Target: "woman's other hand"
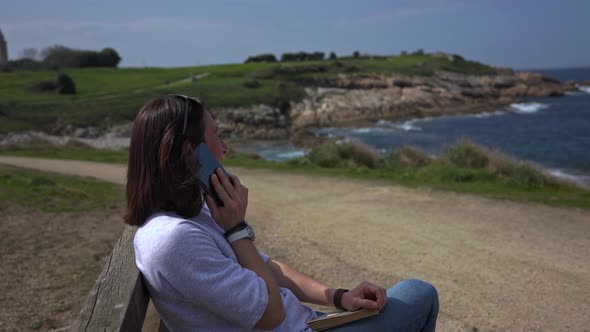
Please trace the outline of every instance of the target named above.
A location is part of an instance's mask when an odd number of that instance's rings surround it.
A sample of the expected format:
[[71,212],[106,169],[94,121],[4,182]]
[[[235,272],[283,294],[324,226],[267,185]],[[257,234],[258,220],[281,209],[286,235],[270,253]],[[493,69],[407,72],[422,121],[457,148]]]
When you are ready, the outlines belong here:
[[217,194],[223,203],[223,207],[217,206],[213,198],[207,195],[206,200],[208,206],[211,212],[212,217],[221,228],[226,231],[244,220],[248,203],[248,189],[241,184],[237,176],[231,175],[232,184],[219,167],[211,177],[211,181]]
[[361,284],[342,295],[341,303],[342,307],[349,311],[351,311],[365,308],[368,309],[376,309],[381,310],[387,302],[386,290],[383,288],[366,281],[363,281]]

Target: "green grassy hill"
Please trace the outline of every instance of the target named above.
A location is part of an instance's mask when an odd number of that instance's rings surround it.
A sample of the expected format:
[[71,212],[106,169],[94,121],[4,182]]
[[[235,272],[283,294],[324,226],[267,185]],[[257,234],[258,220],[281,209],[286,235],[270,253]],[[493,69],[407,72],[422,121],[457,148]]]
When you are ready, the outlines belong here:
[[[204,97],[209,108],[244,106],[259,104],[280,105],[287,101],[296,101],[304,97],[304,87],[321,84],[341,73],[353,75],[372,73],[390,74],[397,73],[412,75],[432,75],[437,69],[470,74],[487,74],[496,72],[494,68],[476,62],[426,55],[405,55],[370,59],[344,59],[309,62],[291,62],[235,64],[176,68],[68,69],[58,71],[73,77],[77,90],[76,96],[35,92],[30,88],[41,81],[55,79],[57,71],[19,71],[0,74],[0,134],[14,131],[33,130],[50,131],[60,125],[91,126],[109,125],[132,120],[143,103],[156,96],[169,93],[179,93]],[[190,78],[194,75],[201,78],[194,81]]]

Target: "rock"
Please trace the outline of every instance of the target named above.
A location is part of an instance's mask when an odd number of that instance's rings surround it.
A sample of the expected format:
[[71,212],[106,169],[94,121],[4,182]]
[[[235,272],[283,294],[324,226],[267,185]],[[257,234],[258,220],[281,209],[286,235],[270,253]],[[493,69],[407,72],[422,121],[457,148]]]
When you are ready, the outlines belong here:
[[577,82],[573,80],[569,80],[565,82],[564,81],[563,86],[565,91],[577,91],[578,89]]
[[409,79],[405,77],[396,77],[392,79],[391,84],[393,86],[402,88],[415,86],[411,79]]
[[526,85],[528,88],[526,96],[531,97],[563,96],[565,92],[565,88],[561,85],[560,81],[542,75],[537,73],[525,72],[520,72],[515,74],[516,78],[522,83]]
[[519,72],[515,74],[515,75],[518,80],[527,85],[530,85],[537,84],[542,82],[542,75],[537,73],[529,72]]
[[290,122],[287,114],[282,114],[280,110],[266,105],[259,105],[248,108],[241,107],[241,108],[211,110],[214,114],[218,122],[224,136],[232,138],[261,139],[285,139],[289,137],[290,133]]
[[[414,117],[469,113],[493,110],[503,105],[509,104],[523,97],[536,96],[562,96],[566,88],[555,80],[536,73],[519,73],[513,74],[508,70],[503,70],[501,74],[485,76],[462,75],[457,73],[439,72],[433,77],[410,77],[403,75],[394,75],[390,77],[371,76],[371,84],[367,84],[367,76],[356,82],[354,77],[342,75],[332,84],[347,89],[336,94],[324,94],[308,89],[308,93],[314,97],[293,105],[290,114],[292,132],[298,132],[307,127],[335,126],[362,121],[374,121],[382,119],[399,120]],[[387,82],[388,88],[382,88]],[[375,84],[379,80],[384,83]],[[375,86],[382,87],[376,90]]]
[[519,83],[514,86],[506,89],[502,89],[500,93],[501,97],[514,98],[518,98],[527,96],[528,92],[528,86],[522,83]]
[[502,76],[498,76],[494,78],[493,83],[492,83],[494,88],[499,89],[507,89],[513,87],[516,83],[516,81],[513,76],[509,76],[503,75]]

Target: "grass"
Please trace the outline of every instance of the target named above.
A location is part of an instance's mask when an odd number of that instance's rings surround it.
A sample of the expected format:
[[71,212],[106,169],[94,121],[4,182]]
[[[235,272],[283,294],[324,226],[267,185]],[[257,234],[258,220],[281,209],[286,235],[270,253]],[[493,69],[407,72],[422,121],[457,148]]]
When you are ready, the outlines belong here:
[[5,147],[0,149],[0,155],[7,155],[29,157],[74,160],[82,160],[98,162],[126,164],[128,159],[128,149],[117,150],[97,149],[76,141],[71,141],[63,146],[56,146],[44,141],[34,141],[26,145]]
[[91,178],[86,178],[48,173],[0,165],[0,207],[6,203],[11,202],[27,207],[34,207],[46,212],[80,212],[95,209],[106,209],[118,205],[124,198],[122,186],[96,180]]
[[[245,154],[229,153],[224,161],[225,166],[269,169],[280,172],[295,173],[314,176],[318,175],[367,180],[413,187],[418,187],[472,194],[493,198],[525,202],[533,202],[555,206],[590,208],[590,190],[582,188],[547,175],[532,165],[515,160],[495,151],[489,151],[467,142],[462,142],[435,158],[415,149],[407,148],[381,158],[364,146],[345,147],[336,148],[332,146],[316,148],[305,157],[282,163],[264,160],[256,156]],[[105,151],[80,147],[43,148],[39,146],[18,148],[0,149],[0,155],[15,155],[65,159],[89,160],[106,162],[125,163],[127,159],[127,151]],[[486,163],[482,162],[480,153],[485,155]],[[314,154],[325,154],[320,158],[315,158]],[[330,161],[323,165],[324,160]]]
[[[277,106],[304,98],[304,87],[321,85],[343,73],[351,75],[398,73],[412,75],[432,75],[436,69],[479,75],[494,73],[496,69],[476,62],[460,60],[452,61],[427,55],[388,56],[380,59],[346,59],[309,62],[232,64],[192,67],[170,68],[110,68],[66,69],[59,71],[19,71],[0,74],[0,134],[17,131],[34,130],[50,131],[57,127],[69,124],[76,126],[108,126],[132,120],[141,106],[149,100],[157,96],[170,93],[179,93],[204,97],[209,108],[240,107],[261,104]],[[74,79],[78,93],[74,95],[64,95],[33,92],[30,87],[41,81],[54,79],[59,73],[67,74]],[[205,74],[204,77],[193,82],[191,76]]]

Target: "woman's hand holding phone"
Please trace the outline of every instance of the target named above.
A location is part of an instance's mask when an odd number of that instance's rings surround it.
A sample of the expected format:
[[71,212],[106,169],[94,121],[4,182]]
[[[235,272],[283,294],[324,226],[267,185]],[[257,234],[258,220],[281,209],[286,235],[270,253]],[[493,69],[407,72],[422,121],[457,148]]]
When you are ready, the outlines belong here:
[[211,182],[217,194],[223,203],[223,206],[216,205],[215,200],[209,195],[206,196],[206,201],[211,212],[212,217],[221,228],[226,231],[244,220],[248,203],[248,189],[241,184],[237,176],[231,174],[231,183],[219,167],[211,177]]

